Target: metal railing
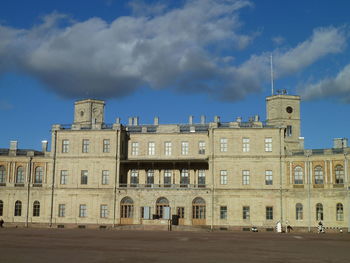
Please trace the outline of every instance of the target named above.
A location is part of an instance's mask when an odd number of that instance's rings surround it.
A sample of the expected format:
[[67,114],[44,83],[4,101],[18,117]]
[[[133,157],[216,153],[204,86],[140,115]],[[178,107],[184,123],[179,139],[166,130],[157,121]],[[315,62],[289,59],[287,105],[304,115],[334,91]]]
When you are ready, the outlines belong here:
[[119,184],[119,187],[124,188],[157,188],[155,189],[163,188],[180,189],[178,188],[185,189],[193,189],[204,188],[208,187],[204,184]]

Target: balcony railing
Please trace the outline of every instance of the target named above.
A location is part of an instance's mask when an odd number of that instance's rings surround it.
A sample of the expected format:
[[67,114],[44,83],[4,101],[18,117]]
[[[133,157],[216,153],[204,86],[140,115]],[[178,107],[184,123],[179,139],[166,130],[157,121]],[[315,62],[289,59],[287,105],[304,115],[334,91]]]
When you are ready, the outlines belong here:
[[199,188],[206,188],[207,186],[203,184],[119,184],[119,187],[124,188],[164,188],[169,188],[173,189],[180,188],[186,188],[190,189]]

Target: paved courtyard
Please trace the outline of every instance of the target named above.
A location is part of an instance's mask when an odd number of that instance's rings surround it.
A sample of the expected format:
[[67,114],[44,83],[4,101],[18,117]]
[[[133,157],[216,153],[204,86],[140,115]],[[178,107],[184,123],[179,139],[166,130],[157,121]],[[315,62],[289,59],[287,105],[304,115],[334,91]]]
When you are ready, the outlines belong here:
[[77,229],[41,229],[5,228],[0,230],[0,263],[32,262],[39,263],[44,262],[56,263],[85,262],[83,263],[134,262],[213,262],[218,263],[227,262],[350,262],[350,234],[346,233],[340,234],[321,234],[291,233],[287,234],[240,232],[177,232],[155,231],[124,231]]

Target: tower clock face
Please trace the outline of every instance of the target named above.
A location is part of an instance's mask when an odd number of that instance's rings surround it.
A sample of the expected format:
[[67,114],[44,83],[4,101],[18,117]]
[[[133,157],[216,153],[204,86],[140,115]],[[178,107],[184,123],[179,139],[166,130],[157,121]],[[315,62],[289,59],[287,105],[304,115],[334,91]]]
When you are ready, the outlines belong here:
[[293,108],[289,106],[286,108],[286,112],[290,114],[293,112]]

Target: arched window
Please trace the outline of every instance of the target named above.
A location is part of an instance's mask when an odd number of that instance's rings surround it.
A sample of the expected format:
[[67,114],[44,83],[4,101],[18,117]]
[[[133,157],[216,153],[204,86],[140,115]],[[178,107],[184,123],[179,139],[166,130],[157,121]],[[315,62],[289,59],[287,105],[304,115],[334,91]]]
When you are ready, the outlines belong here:
[[16,179],[16,183],[23,184],[24,182],[24,170],[22,166],[20,166],[17,168]]
[[192,218],[195,219],[205,219],[206,217],[206,204],[204,199],[199,197],[198,197],[194,199],[192,203]]
[[4,166],[0,166],[0,183],[5,183],[6,181],[6,168]]
[[169,207],[169,203],[168,199],[164,197],[161,197],[157,199],[156,204],[156,215],[160,218],[164,218],[165,214],[164,213],[164,209],[165,207]]
[[303,184],[303,171],[302,167],[298,166],[294,168],[294,184]]
[[42,184],[43,176],[43,167],[39,166],[40,167],[36,167],[35,171],[35,175],[34,182],[36,184]]
[[3,202],[4,201],[0,200],[0,216],[3,216]]
[[335,180],[336,184],[344,184],[344,169],[342,165],[337,165],[335,168]]
[[316,220],[318,221],[323,220],[323,205],[321,203],[317,203],[316,206]]
[[339,203],[337,203],[336,208],[336,220],[338,221],[342,221],[344,220],[343,211],[343,204]]
[[15,203],[15,207],[14,216],[21,216],[22,209],[22,205],[21,201],[17,200]]
[[134,203],[132,199],[129,197],[124,197],[121,201],[120,203],[121,207],[121,218],[133,218]]
[[315,182],[313,183],[318,184],[324,184],[323,168],[320,166],[316,166],[314,169],[314,178]]
[[301,203],[297,203],[296,206],[296,220],[303,220],[303,205]]
[[33,206],[33,217],[39,217],[40,215],[40,202],[38,201],[34,201]]

